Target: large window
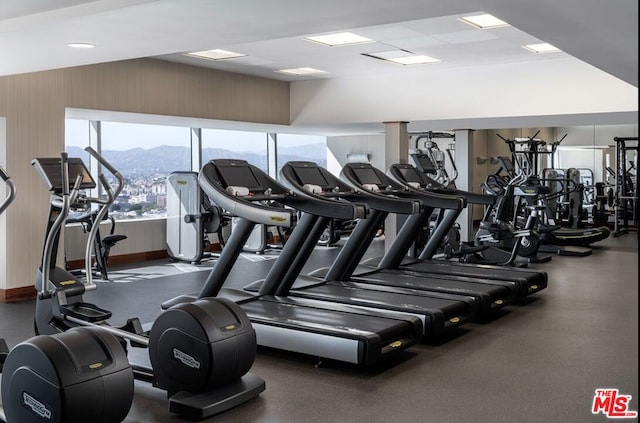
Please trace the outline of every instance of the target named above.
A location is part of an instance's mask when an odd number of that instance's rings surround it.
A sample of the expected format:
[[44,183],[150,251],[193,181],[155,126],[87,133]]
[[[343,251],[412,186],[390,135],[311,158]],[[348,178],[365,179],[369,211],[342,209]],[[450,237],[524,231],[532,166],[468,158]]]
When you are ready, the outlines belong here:
[[[167,178],[172,171],[197,171],[207,160],[225,158],[243,159],[265,171],[279,169],[286,161],[297,160],[313,161],[326,168],[326,137],[320,136],[285,134],[272,134],[261,132],[189,128],[173,126],[67,119],[65,133],[66,152],[73,157],[81,157],[97,179],[97,165],[83,149],[87,146],[91,146],[102,154],[125,178],[124,188],[111,210],[111,215],[117,219],[131,219],[149,217],[166,217]],[[105,172],[109,183],[116,183],[109,173]]]
[[65,150],[70,157],[80,157],[88,167],[89,165],[89,154],[84,151],[85,147],[92,145],[91,140],[91,126],[89,121],[76,119],[66,119],[65,124]]
[[253,132],[226,130],[206,129],[202,129],[202,162],[203,164],[212,159],[217,159],[228,158],[245,160],[268,173],[267,143],[267,133],[261,132]]
[[277,153],[278,173],[283,164],[289,161],[312,161],[325,168],[327,167],[327,155],[326,157],[327,144],[325,136],[308,135],[288,134],[277,134]]
[[101,153],[125,178],[124,188],[112,209],[113,217],[120,218],[153,217],[166,216],[166,201],[167,193],[166,178],[173,171],[191,171],[191,151],[190,128],[159,125],[150,125],[110,122],[101,122]]

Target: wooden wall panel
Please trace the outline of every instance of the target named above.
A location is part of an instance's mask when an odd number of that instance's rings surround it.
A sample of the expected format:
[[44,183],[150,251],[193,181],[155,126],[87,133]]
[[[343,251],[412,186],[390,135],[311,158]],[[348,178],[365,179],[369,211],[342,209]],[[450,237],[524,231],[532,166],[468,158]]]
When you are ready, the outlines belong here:
[[14,298],[9,291],[24,292],[20,288],[32,285],[40,259],[45,227],[49,196],[30,165],[31,158],[45,156],[57,156],[64,148],[64,121],[66,108],[77,108],[273,124],[289,124],[289,84],[285,82],[225,72],[150,59],[132,60],[0,77],[0,116],[6,117],[6,166],[19,191],[16,201],[6,213],[6,228],[7,248],[0,253],[6,255],[5,269],[0,269],[0,274],[6,273],[6,279],[0,280],[0,300]]

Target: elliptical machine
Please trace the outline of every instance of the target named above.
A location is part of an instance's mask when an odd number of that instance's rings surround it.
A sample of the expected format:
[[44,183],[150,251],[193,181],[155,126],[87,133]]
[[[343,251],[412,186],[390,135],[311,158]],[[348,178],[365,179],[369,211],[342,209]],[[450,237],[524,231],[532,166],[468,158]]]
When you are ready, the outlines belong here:
[[[0,371],[2,375],[2,406],[0,410],[0,421],[11,423],[28,423],[55,422],[78,423],[87,421],[109,423],[121,422],[126,417],[133,399],[133,373],[126,356],[118,341],[114,336],[99,328],[76,328],[68,332],[51,336],[43,335],[32,337],[9,350],[4,339],[0,339]],[[15,198],[15,187],[6,172],[0,166],[0,177],[9,188],[9,194],[0,205],[1,215]]]
[[511,161],[503,157],[496,157],[502,168],[513,172],[513,177],[507,181],[499,175],[499,171],[488,177],[486,182],[481,185],[486,193],[500,197],[493,206],[486,207],[484,215],[476,235],[476,243],[480,245],[490,245],[505,251],[510,255],[507,264],[513,264],[518,256],[527,262],[538,263],[551,261],[551,256],[537,256],[540,245],[540,239],[538,233],[534,230],[538,215],[544,207],[533,203],[523,206],[528,212],[527,220],[523,228],[519,229],[516,224],[515,212],[521,205],[516,206],[516,198],[535,196],[539,195],[538,186],[529,185],[527,176],[522,170],[516,171]]
[[0,177],[4,182],[9,190],[9,193],[5,199],[0,204],[0,215],[5,211],[14,200],[16,191],[15,186],[11,180],[9,176],[1,166],[0,169]]
[[[248,373],[256,354],[256,334],[244,311],[231,301],[215,298],[205,298],[189,304],[178,305],[161,313],[147,333],[138,318],[130,318],[123,327],[117,328],[107,324],[112,313],[82,299],[84,292],[97,289],[92,277],[91,266],[95,234],[99,225],[94,225],[88,237],[85,255],[86,279],[82,280],[54,264],[61,230],[70,206],[81,189],[95,189],[96,183],[80,158],[68,158],[64,152],[60,158],[33,159],[32,164],[51,193],[49,220],[43,254],[43,261],[36,278],[37,295],[35,321],[36,332],[40,334],[54,334],[85,326],[98,327],[118,337],[124,346],[148,348],[151,366],[132,365],[134,376],[166,391],[169,398],[169,411],[191,419],[200,419],[220,413],[247,401],[263,391],[266,383],[260,378]],[[107,195],[107,199],[89,198],[90,202],[101,205],[96,220],[100,221],[123,187],[124,177],[91,147],[84,149],[115,176],[118,185],[115,192],[102,174],[98,177]],[[71,190],[69,174],[75,181]]]
[[[127,239],[127,235],[118,234],[114,234],[116,225],[115,220],[112,216],[107,214],[103,219],[109,221],[110,228],[108,235],[102,236],[98,228],[94,241],[94,249],[95,253],[93,259],[94,266],[93,270],[94,276],[98,276],[105,281],[109,281],[108,268],[110,250],[119,242]],[[80,224],[84,233],[89,233],[94,225],[99,225],[102,223],[96,220],[99,210],[90,210],[90,209],[78,214],[67,218],[65,224]],[[83,270],[72,272],[73,274],[81,275]]]

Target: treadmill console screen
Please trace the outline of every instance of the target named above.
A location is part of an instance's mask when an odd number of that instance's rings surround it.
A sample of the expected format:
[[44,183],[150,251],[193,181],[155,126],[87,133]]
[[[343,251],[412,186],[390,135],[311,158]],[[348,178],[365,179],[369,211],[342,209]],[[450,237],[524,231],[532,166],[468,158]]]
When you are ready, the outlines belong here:
[[301,167],[293,167],[294,171],[301,185],[317,185],[323,188],[329,187],[329,184],[318,167]]
[[406,182],[410,183],[412,183],[410,182],[423,184],[423,181],[416,169],[412,167],[408,167],[406,168],[399,168],[399,170],[403,177]]
[[[62,175],[61,162],[60,158],[38,158],[33,161],[34,167],[35,165],[41,177],[46,184],[49,191],[62,192]],[[69,157],[68,162],[69,190],[72,189],[78,175],[82,175],[82,182],[79,189],[83,190],[96,188],[96,184],[89,171],[81,159],[77,157]]]
[[369,184],[382,185],[383,183],[373,168],[353,168],[354,173],[357,178],[361,184]]
[[425,155],[414,155],[414,158],[416,162],[416,164],[422,171],[423,172],[429,174],[435,174],[437,173],[435,167],[433,163],[429,157]]
[[251,168],[247,166],[218,166],[217,168],[221,177],[227,186],[232,186],[245,187],[251,191],[264,190],[258,181]]

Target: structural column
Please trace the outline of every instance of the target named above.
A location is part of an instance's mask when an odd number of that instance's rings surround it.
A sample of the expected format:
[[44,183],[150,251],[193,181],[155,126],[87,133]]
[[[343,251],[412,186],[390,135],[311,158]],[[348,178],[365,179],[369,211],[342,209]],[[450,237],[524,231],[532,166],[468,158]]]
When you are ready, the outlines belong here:
[[[462,129],[460,130],[455,130],[455,162],[458,173],[458,177],[456,180],[456,185],[458,189],[468,191],[473,191],[473,170],[474,162],[473,139],[474,131],[469,129]],[[460,227],[461,241],[469,241],[474,239],[473,222],[473,210],[470,204],[462,212],[457,221]]]
[[275,179],[278,179],[278,172],[279,164],[277,160],[277,133],[267,133],[267,149],[268,175]]
[[[384,172],[391,164],[398,163],[406,163],[408,156],[408,146],[409,136],[407,130],[407,126],[408,122],[399,121],[397,122],[384,122],[385,128],[384,165]],[[405,219],[405,216],[390,215],[385,222],[385,250],[390,246],[396,235],[397,231]]]

